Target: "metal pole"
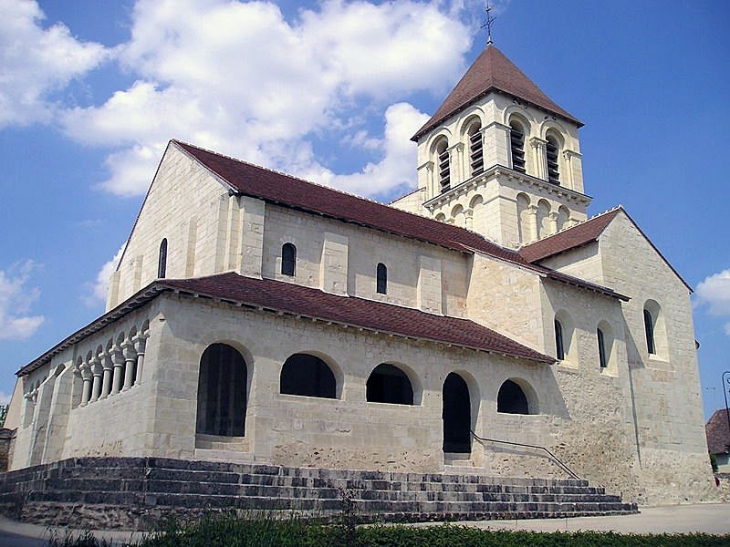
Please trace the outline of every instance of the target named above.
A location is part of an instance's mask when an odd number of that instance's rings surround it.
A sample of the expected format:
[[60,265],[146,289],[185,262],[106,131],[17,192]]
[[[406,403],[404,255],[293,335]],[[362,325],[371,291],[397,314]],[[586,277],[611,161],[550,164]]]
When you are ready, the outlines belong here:
[[726,371],[722,373],[722,394],[725,398],[725,414],[727,417],[727,427],[730,431],[730,409],[727,405],[727,393],[730,388],[730,370],[726,370]]

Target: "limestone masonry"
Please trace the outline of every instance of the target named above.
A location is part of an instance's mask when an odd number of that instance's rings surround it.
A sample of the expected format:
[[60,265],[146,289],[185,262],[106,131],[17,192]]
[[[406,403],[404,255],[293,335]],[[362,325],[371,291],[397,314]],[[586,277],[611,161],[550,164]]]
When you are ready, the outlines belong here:
[[375,203],[173,140],[167,146],[110,285],[106,313],[19,370],[7,426],[15,429],[9,464],[11,471],[76,458],[150,458],[300,469],[375,471],[387,474],[475,474],[500,480],[571,479],[566,470],[534,446],[545,447],[578,476],[631,503],[662,504],[711,499],[714,488],[705,437],[689,288],[621,206],[588,219],[578,132],[582,124],[546,96],[491,44],[477,59],[431,120],[413,136],[418,146],[418,189],[390,205]]

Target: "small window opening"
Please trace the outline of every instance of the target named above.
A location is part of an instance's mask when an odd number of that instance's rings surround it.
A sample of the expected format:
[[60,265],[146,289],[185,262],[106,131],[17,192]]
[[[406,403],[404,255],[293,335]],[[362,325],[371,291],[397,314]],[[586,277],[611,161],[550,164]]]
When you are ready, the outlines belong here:
[[497,410],[499,413],[518,414],[522,414],[526,415],[530,413],[527,398],[523,390],[518,384],[511,380],[506,380],[500,388],[497,400]]
[[656,354],[656,349],[654,333],[654,319],[651,313],[648,309],[644,309],[643,312],[645,330],[646,340],[648,352],[651,356]]
[[557,140],[552,136],[548,136],[546,146],[547,165],[548,171],[548,181],[553,184],[558,185],[560,184],[559,162],[558,154],[559,148]]
[[168,244],[167,239],[164,237],[160,244],[158,260],[158,278],[166,278],[166,267]]
[[471,171],[471,175],[474,176],[481,174],[484,170],[483,145],[480,122],[475,122],[470,127],[468,132],[469,136],[470,163]]
[[404,372],[395,366],[387,364],[380,364],[373,371],[368,379],[366,386],[366,398],[368,402],[410,405],[413,405],[413,391],[410,380]]
[[525,173],[525,153],[524,146],[525,136],[523,128],[519,123],[513,121],[510,125],[510,141],[513,169],[520,172]]
[[376,274],[377,280],[377,294],[387,294],[387,267],[382,263],[377,264],[377,270]]
[[196,433],[225,436],[244,436],[245,430],[247,370],[245,361],[238,351],[232,347],[224,344],[213,344],[207,348],[201,357],[198,389]]
[[557,319],[555,319],[554,324],[555,330],[556,352],[556,358],[561,361],[565,359],[564,341],[563,332],[563,328],[561,322]]
[[598,347],[599,351],[599,358],[600,368],[603,369],[607,368],[608,364],[607,356],[608,358],[607,349],[605,343],[605,336],[603,331],[599,327],[597,330]]
[[292,243],[287,243],[282,246],[281,275],[294,276],[296,268],[296,248]]
[[307,354],[294,354],[287,359],[283,366],[280,378],[280,393],[285,394],[336,399],[336,379],[330,367],[321,359],[315,356]]
[[450,188],[450,161],[448,148],[446,140],[442,140],[437,147],[438,163],[438,168],[440,189],[442,193],[448,191]]

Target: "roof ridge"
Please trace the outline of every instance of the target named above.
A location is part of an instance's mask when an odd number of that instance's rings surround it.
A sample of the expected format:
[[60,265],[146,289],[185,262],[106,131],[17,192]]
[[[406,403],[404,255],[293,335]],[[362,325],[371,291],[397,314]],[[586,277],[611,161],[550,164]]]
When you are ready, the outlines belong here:
[[[350,192],[331,186],[317,182],[282,171],[254,163],[209,149],[176,139],[171,139],[172,142],[193,148],[239,163],[258,169],[294,180],[336,192],[341,194],[373,203],[378,205],[395,209],[388,204],[383,203],[371,198]],[[429,218],[400,209],[396,210],[416,216],[420,218]],[[413,191],[418,191],[418,187]]]

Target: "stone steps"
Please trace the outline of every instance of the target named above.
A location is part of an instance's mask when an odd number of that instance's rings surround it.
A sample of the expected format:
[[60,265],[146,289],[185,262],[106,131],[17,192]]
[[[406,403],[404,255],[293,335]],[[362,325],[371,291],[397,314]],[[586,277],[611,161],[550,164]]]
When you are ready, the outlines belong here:
[[380,520],[411,521],[516,518],[564,517],[635,513],[636,505],[623,503],[620,497],[606,494],[604,488],[591,486],[584,480],[571,480],[488,477],[472,472],[465,474],[454,473],[452,468],[444,474],[402,473],[296,468],[240,463],[144,458],[77,458],[0,475],[0,512],[17,519],[46,524],[63,524],[93,527],[94,523],[129,528],[144,527],[164,516],[186,517],[200,515],[204,510],[291,511],[314,517],[333,518],[342,512],[344,492],[353,497],[358,519],[365,521]]

